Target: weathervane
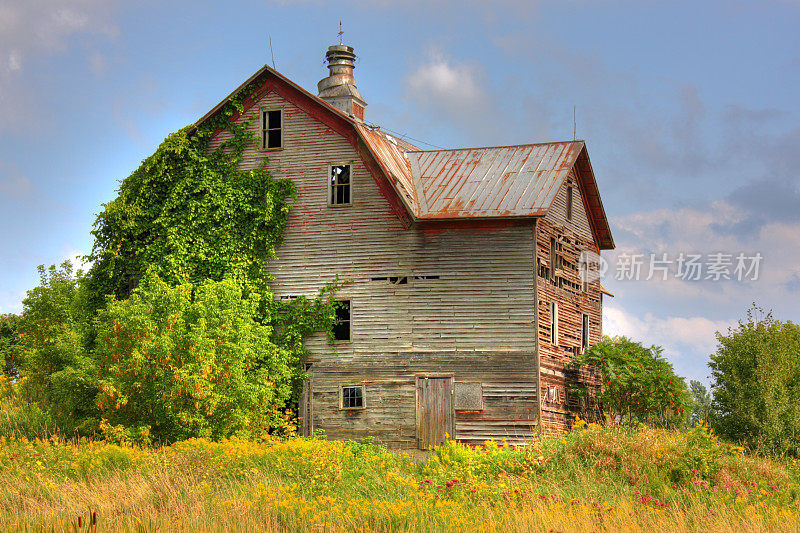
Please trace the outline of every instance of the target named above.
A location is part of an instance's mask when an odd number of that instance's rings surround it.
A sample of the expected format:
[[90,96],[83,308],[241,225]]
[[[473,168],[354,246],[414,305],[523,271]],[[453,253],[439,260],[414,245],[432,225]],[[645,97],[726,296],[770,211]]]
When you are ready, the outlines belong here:
[[339,37],[340,41],[340,45],[342,45],[342,34],[343,36],[342,23],[340,19],[339,27],[340,25],[339,31],[337,34]]

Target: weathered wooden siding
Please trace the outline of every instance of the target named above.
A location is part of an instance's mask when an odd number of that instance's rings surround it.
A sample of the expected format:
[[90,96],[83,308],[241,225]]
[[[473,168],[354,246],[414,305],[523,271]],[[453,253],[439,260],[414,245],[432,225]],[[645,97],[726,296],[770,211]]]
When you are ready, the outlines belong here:
[[[335,278],[347,283],[337,295],[352,302],[352,341],[330,347],[321,333],[310,338],[309,396],[312,400],[313,429],[323,429],[331,438],[355,438],[372,435],[389,444],[412,447],[416,442],[416,377],[420,375],[451,375],[454,381],[480,382],[483,386],[483,412],[455,412],[455,438],[476,442],[505,436],[513,442],[527,442],[534,435],[538,417],[535,353],[535,274],[533,222],[456,223],[438,222],[405,227],[376,182],[356,146],[289,101],[271,92],[259,101],[260,106],[281,106],[284,111],[284,149],[269,153],[269,168],[275,176],[291,178],[299,191],[278,257],[267,266],[274,277],[272,287],[277,297],[312,296]],[[329,207],[327,200],[328,164],[346,162],[352,164],[353,206]],[[365,384],[365,410],[339,410],[339,386]],[[254,166],[265,153],[252,149],[245,154],[245,165]],[[406,277],[405,285],[372,278]]]
[[[578,268],[581,251],[586,250],[597,252],[576,179],[571,174],[568,182],[561,188],[548,215],[537,222],[537,265],[540,383],[543,433],[557,434],[570,427],[573,415],[579,411],[585,416],[597,415],[597,404],[592,396],[582,403],[570,393],[569,383],[580,380],[590,385],[590,390],[595,394],[600,384],[599,378],[594,372],[582,371],[578,376],[570,371],[571,358],[581,352],[582,314],[589,316],[589,345],[602,339],[602,310],[601,289],[598,281],[590,282],[584,289]],[[558,302],[558,339],[556,344],[551,343],[551,304],[554,300]],[[573,187],[573,212],[572,221],[567,220],[567,187]],[[551,254],[553,238],[556,243],[556,252],[560,257],[561,269],[555,275],[552,270],[555,262]]]

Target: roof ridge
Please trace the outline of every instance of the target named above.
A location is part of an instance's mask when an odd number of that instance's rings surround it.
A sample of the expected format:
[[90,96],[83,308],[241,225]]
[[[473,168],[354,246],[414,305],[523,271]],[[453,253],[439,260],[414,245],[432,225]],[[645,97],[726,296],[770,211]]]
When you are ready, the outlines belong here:
[[491,149],[510,148],[522,147],[539,146],[561,144],[581,143],[585,144],[585,140],[579,139],[568,141],[556,141],[532,143],[528,143],[512,145],[484,146],[473,147],[453,148],[433,150],[410,150],[405,152],[410,154],[417,153],[448,152],[459,151]]

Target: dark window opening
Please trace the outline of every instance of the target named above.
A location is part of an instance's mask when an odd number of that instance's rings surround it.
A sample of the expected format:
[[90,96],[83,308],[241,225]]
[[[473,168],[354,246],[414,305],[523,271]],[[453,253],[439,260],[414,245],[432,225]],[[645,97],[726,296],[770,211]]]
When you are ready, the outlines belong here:
[[331,168],[330,183],[331,205],[346,205],[351,204],[351,165],[332,165]]
[[558,346],[558,339],[559,335],[558,328],[558,302],[551,302],[550,310],[551,317],[550,340],[551,344]]
[[582,330],[581,345],[584,350],[588,348],[589,344],[589,316],[586,314],[582,314]]
[[336,321],[333,327],[334,340],[339,341],[351,341],[351,317],[350,300],[338,302],[336,309]]
[[267,110],[262,112],[262,149],[273,149],[282,147],[282,123],[281,110]]
[[349,409],[364,408],[364,386],[348,386],[341,388],[341,407],[344,409]]
[[566,216],[567,220],[571,222],[573,215],[573,187],[567,187],[567,197]]

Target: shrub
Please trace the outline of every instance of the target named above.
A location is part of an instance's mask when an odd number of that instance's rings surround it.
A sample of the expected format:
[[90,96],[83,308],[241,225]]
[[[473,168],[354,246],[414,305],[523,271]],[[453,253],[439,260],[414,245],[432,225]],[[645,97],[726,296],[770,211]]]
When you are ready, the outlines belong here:
[[98,334],[95,352],[98,367],[99,391],[96,404],[101,417],[109,422],[108,429],[121,425],[139,435],[148,433],[159,440],[170,441],[190,437],[223,437],[231,435],[255,435],[284,424],[282,408],[291,395],[291,380],[298,366],[291,353],[271,342],[271,328],[255,321],[259,294],[242,295],[242,287],[230,280],[205,282],[196,286],[187,283],[172,288],[152,273],[145,277],[127,300],[110,299],[97,318]]
[[606,414],[611,415],[616,421],[628,423],[644,423],[657,426],[678,426],[684,423],[684,413],[689,407],[691,401],[683,378],[676,375],[672,366],[662,355],[662,348],[655,346],[648,348],[625,337],[606,338],[592,346],[576,359],[575,364],[580,367],[590,365],[600,370],[604,386],[599,396]]

